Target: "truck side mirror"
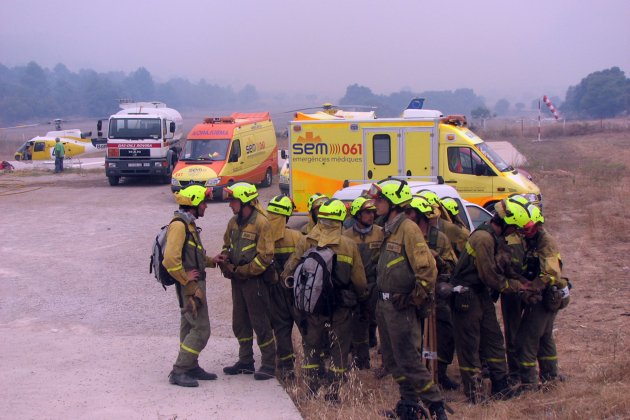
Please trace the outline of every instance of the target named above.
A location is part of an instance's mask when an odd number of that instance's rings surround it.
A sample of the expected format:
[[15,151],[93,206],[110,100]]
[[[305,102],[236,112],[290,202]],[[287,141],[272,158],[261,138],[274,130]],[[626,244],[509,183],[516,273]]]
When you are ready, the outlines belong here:
[[176,126],[175,122],[170,122],[169,129],[170,133],[175,133],[176,129]]
[[282,148],[280,155],[281,153],[281,157],[282,159],[286,159],[288,158],[287,153],[287,151],[283,149]]
[[98,120],[97,123],[97,131],[99,131],[99,133],[102,129],[102,120]]

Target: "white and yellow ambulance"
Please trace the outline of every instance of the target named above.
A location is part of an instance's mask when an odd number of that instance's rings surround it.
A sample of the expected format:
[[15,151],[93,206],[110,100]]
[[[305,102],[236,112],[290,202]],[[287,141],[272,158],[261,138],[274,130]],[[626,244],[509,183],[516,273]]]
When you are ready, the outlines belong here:
[[223,187],[241,181],[259,184],[264,187],[270,186],[273,178],[278,172],[278,160],[277,141],[274,127],[268,112],[261,113],[233,113],[230,117],[206,118],[203,123],[194,126],[188,135],[177,164],[172,174],[171,189],[177,191],[190,185],[196,184],[211,188],[215,199],[222,197]]
[[406,109],[401,118],[375,118],[372,113],[345,113],[340,115],[321,112],[313,114],[297,113],[289,128],[290,192],[299,212],[305,212],[308,197],[316,192],[331,195],[344,186],[380,180],[391,176],[404,177],[414,180],[431,180],[453,186],[463,198],[486,208],[491,208],[494,203],[514,193],[522,194],[534,203],[542,200],[539,188],[525,176],[507,164],[477,135],[467,128],[465,116],[443,116],[439,111],[419,109]]

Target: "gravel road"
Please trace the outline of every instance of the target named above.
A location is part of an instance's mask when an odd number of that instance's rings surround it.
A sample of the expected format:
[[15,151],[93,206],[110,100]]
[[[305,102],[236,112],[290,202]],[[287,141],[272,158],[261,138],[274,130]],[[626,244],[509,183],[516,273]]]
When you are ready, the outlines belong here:
[[[236,361],[238,347],[231,330],[231,299],[229,283],[215,270],[208,270],[208,294],[212,332],[208,346],[201,355],[200,364],[208,370],[219,374],[218,381],[202,382],[200,388],[186,389],[167,384],[167,376],[178,351],[179,310],[173,287],[165,292],[148,272],[150,247],[159,228],[169,222],[172,212],[176,207],[168,186],[138,180],[110,188],[102,171],[53,175],[48,172],[0,174],[0,256],[0,363],[2,392],[0,396],[0,418],[23,419],[38,418],[140,419],[263,418],[286,419],[301,418],[298,411],[277,381],[257,382],[250,376],[227,377],[221,373],[222,367]],[[212,203],[199,223],[203,244],[211,255],[220,251],[224,229],[231,213],[226,203]],[[276,183],[270,188],[260,190],[264,204],[279,191]]]

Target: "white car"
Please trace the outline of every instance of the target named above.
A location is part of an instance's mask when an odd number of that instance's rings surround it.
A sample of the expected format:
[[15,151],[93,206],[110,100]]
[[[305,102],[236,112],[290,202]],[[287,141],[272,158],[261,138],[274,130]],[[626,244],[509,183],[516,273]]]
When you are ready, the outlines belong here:
[[[458,202],[460,209],[460,215],[464,223],[468,226],[471,231],[478,227],[482,223],[492,218],[492,214],[480,206],[462,199],[457,191],[451,186],[444,184],[439,184],[434,182],[410,181],[408,183],[413,194],[425,189],[430,190],[437,194],[439,198],[451,197]],[[358,185],[350,186],[337,191],[332,197],[347,203],[351,202],[358,197],[365,191],[369,190],[372,184],[368,183]]]

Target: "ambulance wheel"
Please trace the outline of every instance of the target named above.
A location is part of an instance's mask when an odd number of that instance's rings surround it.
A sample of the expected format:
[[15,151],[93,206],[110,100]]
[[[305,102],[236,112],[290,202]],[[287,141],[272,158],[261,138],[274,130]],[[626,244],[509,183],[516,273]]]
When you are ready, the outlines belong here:
[[265,174],[265,176],[261,184],[262,187],[270,187],[272,184],[272,172],[271,168],[268,168]]
[[110,186],[114,186],[118,185],[120,181],[120,177],[118,176],[109,176],[108,179]]

